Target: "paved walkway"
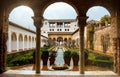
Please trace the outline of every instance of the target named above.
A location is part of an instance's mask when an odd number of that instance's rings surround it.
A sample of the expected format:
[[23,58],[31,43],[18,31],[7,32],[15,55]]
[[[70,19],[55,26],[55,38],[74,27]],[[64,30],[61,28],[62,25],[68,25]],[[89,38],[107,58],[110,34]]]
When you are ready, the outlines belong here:
[[[19,74],[32,75],[57,75],[58,76],[59,75],[64,76],[68,75],[73,76],[77,76],[82,75],[84,74],[80,74],[79,71],[41,71],[41,74],[36,74],[35,71],[25,70],[19,71],[21,70],[9,70],[4,73],[5,74]],[[111,71],[85,71],[85,74],[83,75],[115,75],[113,76],[117,75],[113,72]]]

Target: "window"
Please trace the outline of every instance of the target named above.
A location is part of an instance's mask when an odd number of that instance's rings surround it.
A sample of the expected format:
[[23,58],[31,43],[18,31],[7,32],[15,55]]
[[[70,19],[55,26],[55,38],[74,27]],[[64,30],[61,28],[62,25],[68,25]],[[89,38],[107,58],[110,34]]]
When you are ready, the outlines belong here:
[[64,27],[70,27],[70,22],[65,22],[64,25]]
[[66,29],[65,30],[66,32]]
[[68,30],[69,32],[69,29]]
[[65,31],[69,31],[69,29],[65,29]]
[[62,31],[62,29],[59,30]]
[[49,22],[49,27],[53,27],[51,28],[55,27],[55,22]]
[[57,27],[60,27],[58,28],[62,27],[63,23],[61,22],[57,22]]

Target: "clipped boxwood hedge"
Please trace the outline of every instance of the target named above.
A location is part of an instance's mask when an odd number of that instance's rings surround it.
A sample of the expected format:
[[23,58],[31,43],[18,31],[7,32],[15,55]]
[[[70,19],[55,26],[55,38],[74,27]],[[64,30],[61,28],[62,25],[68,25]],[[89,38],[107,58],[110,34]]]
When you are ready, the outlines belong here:
[[33,62],[33,50],[26,50],[28,51],[21,52],[10,54],[7,55],[7,66],[9,67],[14,66],[18,66],[28,64],[32,64]]
[[96,66],[110,68],[108,69],[113,69],[113,63],[114,65],[113,58],[113,57],[103,55],[99,54],[91,53],[89,51],[89,55],[87,64],[90,65]]
[[[18,52],[10,54],[7,55],[6,64],[7,62],[7,67],[18,66],[24,65],[27,64],[32,64],[36,61],[33,60],[34,55],[34,51],[36,50],[25,50],[27,51]],[[47,52],[48,52],[47,48],[48,49],[47,47],[42,47],[41,50],[42,54],[46,53]],[[50,55],[45,55],[47,54],[43,55],[48,57]]]
[[110,69],[114,68],[113,67],[113,61],[100,60],[88,60],[88,64],[91,65],[102,67],[106,67]]

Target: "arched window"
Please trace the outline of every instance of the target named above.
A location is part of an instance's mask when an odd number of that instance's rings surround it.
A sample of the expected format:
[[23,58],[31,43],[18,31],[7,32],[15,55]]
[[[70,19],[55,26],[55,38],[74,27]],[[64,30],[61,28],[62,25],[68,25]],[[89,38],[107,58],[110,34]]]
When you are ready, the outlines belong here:
[[26,34],[24,37],[24,48],[27,49],[27,45],[28,39]]
[[23,35],[21,34],[19,34],[19,50],[23,50]]
[[32,44],[31,35],[30,37],[29,35],[29,47],[31,50]]
[[12,41],[11,42],[11,49],[12,51],[16,51],[17,49],[17,37],[15,32],[13,32],[11,36]]

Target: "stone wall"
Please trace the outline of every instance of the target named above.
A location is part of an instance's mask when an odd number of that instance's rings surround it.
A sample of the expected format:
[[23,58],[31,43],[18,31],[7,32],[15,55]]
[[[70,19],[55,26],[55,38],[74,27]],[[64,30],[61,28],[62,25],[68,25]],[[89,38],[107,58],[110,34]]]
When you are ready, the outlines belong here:
[[112,33],[111,28],[111,26],[106,26],[108,27],[102,27],[99,29],[95,30],[94,37],[94,42],[93,40],[94,46],[94,50],[102,53],[108,53],[113,55],[114,52],[111,50],[113,49],[112,46],[112,38],[111,31]]

